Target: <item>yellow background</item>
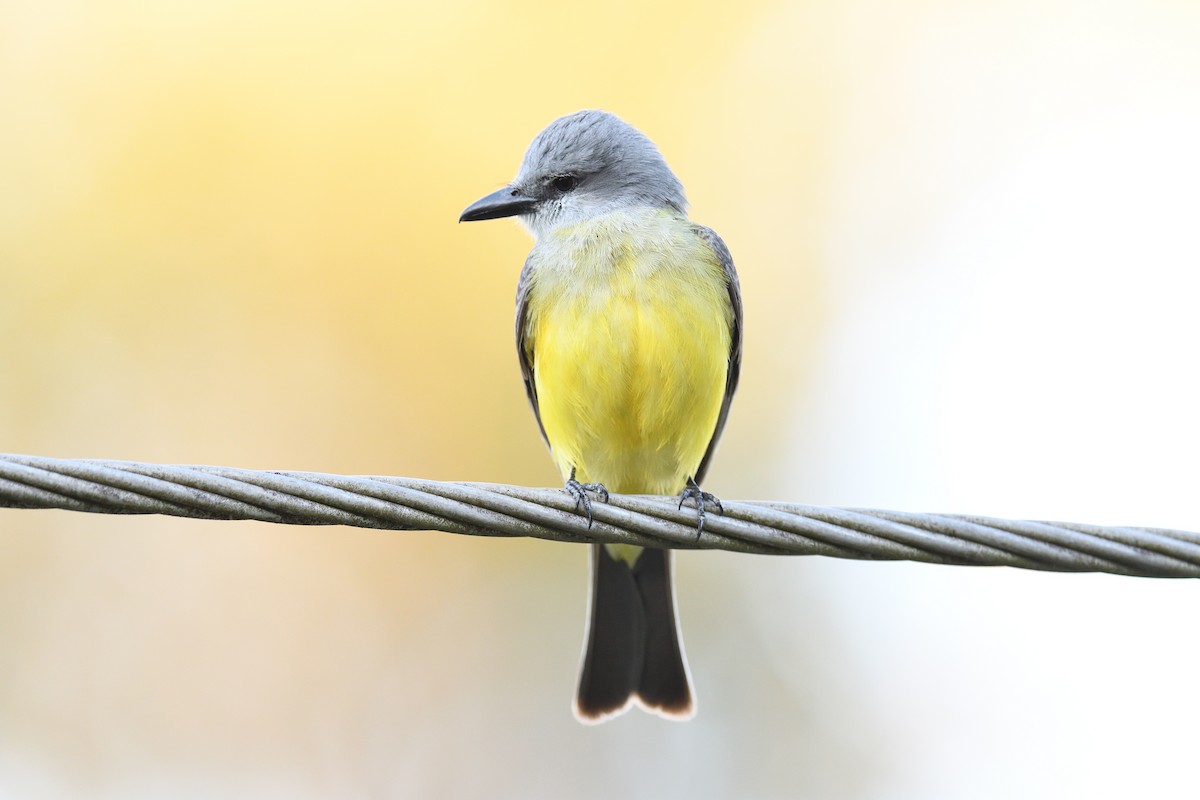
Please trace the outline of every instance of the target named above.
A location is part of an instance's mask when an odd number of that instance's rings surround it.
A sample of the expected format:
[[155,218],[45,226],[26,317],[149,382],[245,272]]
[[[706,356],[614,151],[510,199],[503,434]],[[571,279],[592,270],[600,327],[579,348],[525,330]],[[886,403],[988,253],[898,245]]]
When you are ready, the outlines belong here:
[[[511,334],[514,286],[529,240],[513,222],[457,226],[460,209],[513,176],[528,140],[554,117],[589,106],[613,110],[654,138],[687,188],[695,218],[723,234],[741,270],[747,322],[743,382],[707,487],[721,496],[1196,528],[1196,293],[1200,118],[1200,13],[1195,3],[935,2],[596,4],[482,3],[64,2],[0,4],[0,452],[554,485],[558,482],[522,392]],[[0,797],[946,797],[1185,796],[1196,737],[1178,722],[1198,715],[1195,591],[1191,584],[704,553],[678,559],[679,605],[701,706],[697,720],[680,727],[634,713],[602,728],[581,728],[568,713],[585,613],[584,550],[542,542],[0,510]]]

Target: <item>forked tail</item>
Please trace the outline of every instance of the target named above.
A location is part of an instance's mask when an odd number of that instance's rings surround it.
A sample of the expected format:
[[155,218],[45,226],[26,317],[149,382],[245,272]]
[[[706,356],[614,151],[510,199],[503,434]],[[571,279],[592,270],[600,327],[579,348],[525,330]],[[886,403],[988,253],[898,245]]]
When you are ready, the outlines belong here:
[[694,711],[689,675],[677,627],[671,581],[670,550],[644,548],[631,567],[625,560],[614,558],[604,545],[591,545],[591,557],[593,569],[590,622],[575,708],[577,716],[584,722],[601,722],[625,710],[633,701],[649,710],[671,719],[688,719]]

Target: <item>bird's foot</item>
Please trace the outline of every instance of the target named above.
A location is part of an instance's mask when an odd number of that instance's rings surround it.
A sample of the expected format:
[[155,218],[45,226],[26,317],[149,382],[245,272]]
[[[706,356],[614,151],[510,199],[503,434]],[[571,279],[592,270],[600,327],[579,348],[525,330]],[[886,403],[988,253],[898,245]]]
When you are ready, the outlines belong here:
[[681,492],[678,508],[682,508],[684,502],[691,500],[697,509],[698,515],[698,520],[695,538],[699,539],[704,530],[706,515],[706,504],[714,505],[718,512],[723,513],[723,505],[718,497],[702,490],[693,478],[689,478],[687,487]]
[[589,529],[593,522],[592,512],[592,501],[588,494],[590,491],[606,504],[609,500],[609,494],[605,486],[599,483],[581,483],[575,479],[575,472],[573,468],[571,474],[563,488],[575,499],[575,511],[579,511],[581,506],[587,517]]

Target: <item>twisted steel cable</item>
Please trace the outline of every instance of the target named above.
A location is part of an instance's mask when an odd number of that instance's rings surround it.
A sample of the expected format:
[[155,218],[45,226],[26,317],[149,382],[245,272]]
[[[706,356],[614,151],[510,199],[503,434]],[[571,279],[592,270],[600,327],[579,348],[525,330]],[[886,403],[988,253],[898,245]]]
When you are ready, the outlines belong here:
[[574,500],[562,490],[374,476],[345,476],[321,473],[258,471],[216,466],[183,466],[100,460],[75,460],[0,453],[0,507],[56,509],[113,514],[154,514],[211,519],[245,519],[287,524],[340,525],[393,530],[433,530],[472,535],[527,536],[568,542],[603,541],[662,547],[716,549],[765,554],[821,555],[852,559],[901,560],[960,565],[1003,566],[1067,572],[1099,572],[1152,577],[1200,577],[1200,534],[1157,528],[1109,527],[1076,523],[1017,521],[974,516],[818,507],[776,502],[723,502],[723,512],[708,512],[702,534],[697,532],[695,509],[677,507],[677,498],[619,495],[592,504],[593,524],[575,510]]

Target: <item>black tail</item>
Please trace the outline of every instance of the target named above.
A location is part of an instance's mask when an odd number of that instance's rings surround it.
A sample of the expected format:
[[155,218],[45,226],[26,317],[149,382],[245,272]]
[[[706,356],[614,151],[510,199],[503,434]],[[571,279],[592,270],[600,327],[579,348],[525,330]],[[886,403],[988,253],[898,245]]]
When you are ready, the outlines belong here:
[[576,703],[576,714],[584,721],[598,722],[625,709],[632,699],[665,717],[689,718],[693,711],[691,687],[675,619],[669,550],[643,549],[632,568],[623,560],[614,559],[604,545],[591,545],[593,569],[591,618]]

